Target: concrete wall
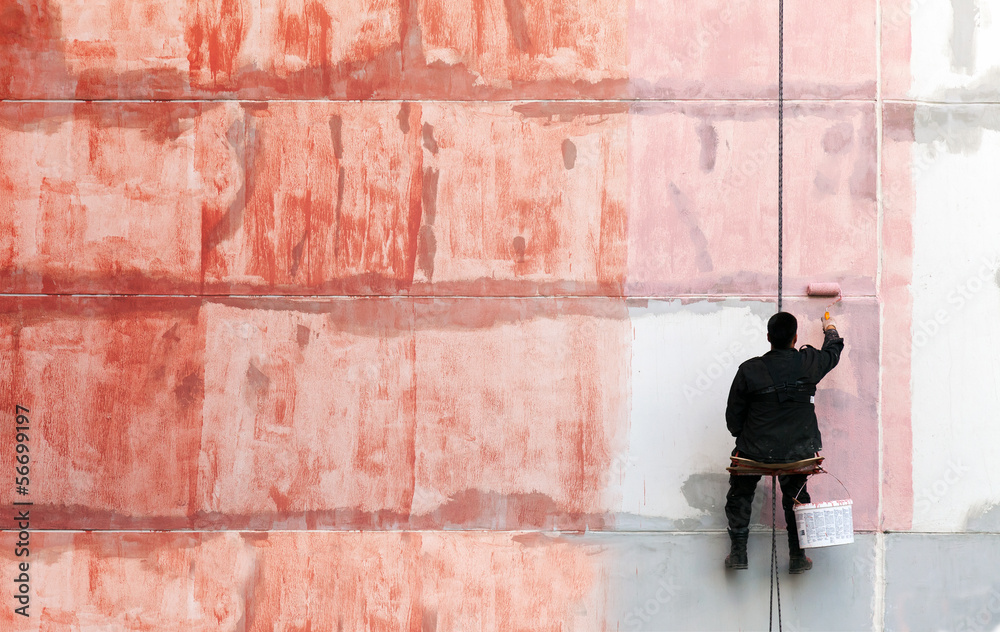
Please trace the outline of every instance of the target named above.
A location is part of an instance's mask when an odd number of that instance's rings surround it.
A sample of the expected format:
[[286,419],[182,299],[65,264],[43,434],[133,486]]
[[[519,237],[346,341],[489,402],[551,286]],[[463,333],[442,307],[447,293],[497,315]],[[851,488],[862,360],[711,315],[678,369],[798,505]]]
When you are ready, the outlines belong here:
[[[30,618],[18,616],[9,579],[0,622],[15,630],[762,630],[767,616],[770,490],[760,489],[748,572],[725,574],[726,394],[738,363],[767,349],[763,331],[777,296],[777,1],[308,0],[0,1],[0,396],[13,429],[17,404],[30,409],[30,490],[3,487],[0,502],[30,501]],[[996,320],[1000,312],[1000,179],[1000,0],[788,0],[785,7],[784,307],[800,318],[800,342],[819,345],[825,300],[805,297],[808,282],[838,281],[845,296],[832,310],[848,343],[843,359],[816,397],[828,465],[854,500],[855,545],[813,551],[814,570],[781,580],[785,623],[792,630],[991,630],[1000,627],[996,558],[1000,557],[1000,468],[993,456],[1000,382]],[[18,528],[8,517],[0,543],[0,576],[16,577]],[[839,483],[824,475],[811,484],[815,499],[843,498]],[[0,452],[0,471],[14,471],[14,431]]]

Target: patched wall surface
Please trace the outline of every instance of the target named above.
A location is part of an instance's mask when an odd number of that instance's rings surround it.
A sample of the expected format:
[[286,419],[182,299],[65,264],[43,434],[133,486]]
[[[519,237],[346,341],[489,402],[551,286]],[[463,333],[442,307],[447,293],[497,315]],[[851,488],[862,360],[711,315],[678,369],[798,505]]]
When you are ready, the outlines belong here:
[[[12,630],[719,630],[764,628],[771,492],[762,482],[755,502],[749,571],[725,574],[726,397],[738,364],[768,349],[764,331],[778,294],[778,1],[398,0],[0,0],[0,398],[11,429],[20,405],[29,413],[30,485],[4,487],[0,575],[18,577],[22,536],[12,502],[30,504],[30,618],[6,590],[0,620]],[[812,552],[814,570],[782,581],[785,624],[798,630],[995,629],[1000,619],[990,565],[1000,527],[1000,467],[992,456],[997,433],[1000,236],[996,166],[1000,157],[1000,0],[788,0],[784,5],[783,307],[800,318],[799,344],[821,345],[820,317],[833,299],[806,297],[809,282],[839,282],[844,297],[831,310],[847,343],[840,365],[822,382],[816,401],[829,472],[810,483],[814,500],[852,497],[856,543]],[[16,431],[0,451],[0,472],[14,474]]]

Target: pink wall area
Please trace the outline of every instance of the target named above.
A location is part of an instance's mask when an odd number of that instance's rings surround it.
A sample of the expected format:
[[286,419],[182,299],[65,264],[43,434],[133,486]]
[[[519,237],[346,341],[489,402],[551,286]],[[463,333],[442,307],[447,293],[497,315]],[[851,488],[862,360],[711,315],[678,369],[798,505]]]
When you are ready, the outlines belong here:
[[[725,397],[739,363],[767,349],[763,331],[778,294],[778,0],[304,0],[0,0],[0,369],[0,403],[31,409],[31,618],[13,615],[11,596],[0,597],[0,628],[14,630],[562,630],[758,629],[771,496],[762,483],[753,517],[754,568],[739,578],[724,574],[726,466],[732,441],[725,429]],[[840,365],[822,382],[816,401],[828,470],[842,481],[853,503],[856,547],[815,551],[816,570],[785,589],[794,626],[817,630],[839,612],[847,629],[885,629],[888,535],[914,528],[914,453],[930,443],[914,431],[912,333],[919,174],[912,161],[922,142],[911,90],[911,2],[900,0],[785,1],[783,307],[800,318],[800,343],[822,344],[820,318],[833,299],[807,297],[809,283],[838,282],[843,300],[830,308],[847,342]],[[0,520],[0,576],[17,575],[16,523]],[[811,482],[814,500],[840,499],[846,492],[831,475]],[[13,438],[0,448],[0,480],[15,467]],[[9,485],[0,487],[5,516],[20,498]]]
[[[140,631],[245,629],[249,631],[310,628],[310,620],[330,629],[407,630],[450,629],[470,625],[480,629],[555,629],[569,621],[600,617],[604,613],[593,589],[601,567],[592,553],[568,541],[504,533],[423,533],[229,532],[221,533],[53,533],[36,536],[41,554],[36,582],[47,587],[40,596],[45,602],[44,629],[88,629],[100,626]],[[21,626],[21,618],[6,608],[0,612],[4,626]],[[15,575],[14,564],[7,560],[1,565],[6,575]]]
[[[773,159],[777,149],[777,127],[773,105],[686,103],[636,105],[630,123],[629,293],[640,295],[714,294],[773,295],[777,288],[777,163]],[[787,162],[784,276],[786,294],[803,295],[809,282],[837,279],[846,293],[869,296],[874,288],[878,228],[875,203],[876,158],[873,113],[868,106],[811,104],[788,107],[786,151],[796,159]]]

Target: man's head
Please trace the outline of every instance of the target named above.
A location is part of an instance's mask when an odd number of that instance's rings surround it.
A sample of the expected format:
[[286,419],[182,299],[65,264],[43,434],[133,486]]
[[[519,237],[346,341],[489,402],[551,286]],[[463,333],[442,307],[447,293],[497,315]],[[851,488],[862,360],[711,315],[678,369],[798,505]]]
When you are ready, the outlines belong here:
[[767,339],[771,344],[773,349],[781,349],[794,348],[797,338],[797,320],[792,314],[785,312],[778,312],[769,319],[767,327]]

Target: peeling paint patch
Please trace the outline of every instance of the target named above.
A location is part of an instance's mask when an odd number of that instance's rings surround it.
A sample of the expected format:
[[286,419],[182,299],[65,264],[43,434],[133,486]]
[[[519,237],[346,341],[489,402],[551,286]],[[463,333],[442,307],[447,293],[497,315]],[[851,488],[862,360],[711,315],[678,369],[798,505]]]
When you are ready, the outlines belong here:
[[969,75],[974,75],[976,68],[976,49],[977,27],[979,19],[979,11],[976,0],[951,0],[953,20],[950,40],[951,52],[951,66],[953,71]]
[[948,152],[970,155],[978,151],[982,145],[984,131],[1000,131],[1000,106],[990,104],[970,105],[917,105],[914,115],[914,125],[915,141],[922,144],[941,144]]

